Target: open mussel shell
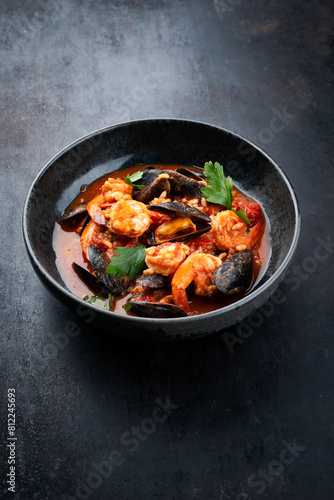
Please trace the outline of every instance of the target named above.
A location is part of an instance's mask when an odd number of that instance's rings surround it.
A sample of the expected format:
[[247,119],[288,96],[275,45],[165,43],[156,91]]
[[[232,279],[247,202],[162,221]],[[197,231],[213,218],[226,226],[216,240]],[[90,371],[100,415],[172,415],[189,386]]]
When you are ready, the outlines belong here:
[[110,264],[110,259],[107,258],[104,252],[100,248],[95,245],[90,245],[88,249],[88,255],[93,269],[98,279],[109,291],[113,295],[123,295],[127,290],[129,281],[127,276],[119,277],[114,275],[110,275],[106,273],[107,266]]
[[88,214],[84,221],[80,232],[80,236],[81,236],[84,230],[88,224],[91,220],[91,218]]
[[207,232],[211,229],[211,218],[206,214],[193,206],[179,202],[164,202],[146,207],[150,210],[170,216],[172,220],[165,223],[158,227],[154,232],[150,234],[147,241],[149,245],[156,245],[167,242],[171,242],[184,241],[189,238],[193,238],[201,235]]
[[188,217],[194,221],[211,223],[212,221],[210,217],[206,214],[200,210],[188,204],[179,202],[162,202],[162,203],[151,205],[146,208],[153,211],[171,216],[180,217]]
[[248,287],[251,281],[253,265],[253,252],[248,249],[239,252],[230,259],[217,268],[213,276],[214,282],[218,289],[223,293],[229,295],[240,293]]
[[133,182],[134,186],[135,186],[137,185],[135,184],[148,186],[150,184],[156,179],[160,176],[159,175],[164,171],[153,166],[149,165],[150,166],[146,166],[139,170],[144,173],[143,174],[142,178],[137,181]]
[[[207,224],[200,224],[196,226],[190,219],[185,217],[176,218],[159,226],[156,230],[149,235],[147,239],[147,243],[152,246],[153,246],[168,242],[181,242],[186,240],[190,238],[194,238],[203,234],[207,232],[211,229],[211,226]],[[167,226],[167,229],[163,228]]]
[[179,167],[181,168],[177,168],[176,170],[178,173],[191,178],[198,181],[203,181],[204,175],[202,172],[193,170],[189,168],[183,167]]
[[83,202],[69,209],[66,209],[58,220],[58,222],[62,222],[69,219],[73,218],[86,212],[87,212],[87,206],[88,202]]
[[88,271],[73,261],[72,266],[74,270],[78,276],[87,286],[92,292],[101,297],[107,298],[110,292],[111,291],[102,284],[95,276]]
[[158,198],[162,193],[162,192],[166,192],[167,197],[170,192],[171,188],[168,178],[160,178],[158,177],[152,181],[149,185],[133,194],[133,198],[137,201],[147,204],[153,200],[154,198]]
[[137,284],[144,286],[148,288],[156,289],[163,288],[167,288],[170,283],[168,276],[164,276],[160,274],[144,274],[137,278],[136,283]]
[[172,304],[155,302],[143,301],[140,300],[140,295],[134,296],[127,302],[131,302],[131,312],[137,315],[142,317],[157,318],[161,318],[184,317],[188,314],[181,308]]
[[184,175],[174,170],[169,170],[167,169],[163,171],[169,174],[173,197],[177,196],[181,198],[186,197],[193,198],[200,200],[202,197],[201,189],[206,186],[205,181],[196,179],[192,178],[187,175]]

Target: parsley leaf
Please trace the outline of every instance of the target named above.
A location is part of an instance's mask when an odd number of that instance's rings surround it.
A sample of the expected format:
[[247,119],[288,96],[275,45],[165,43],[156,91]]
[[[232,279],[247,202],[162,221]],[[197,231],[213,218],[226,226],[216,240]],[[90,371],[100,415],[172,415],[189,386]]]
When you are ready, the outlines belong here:
[[132,306],[131,302],[126,302],[125,306],[124,304],[123,307],[126,312],[130,310]]
[[145,258],[146,254],[145,249],[145,245],[140,244],[134,247],[117,247],[114,252],[115,255],[111,258],[111,262],[107,267],[106,272],[107,274],[116,275],[122,277],[128,274],[129,279],[132,279],[140,273],[145,263]]
[[[124,177],[124,181],[130,185],[133,186],[133,183],[139,180],[143,177],[144,172],[140,171],[138,171],[131,175],[126,175],[128,176]],[[147,187],[145,186],[136,186],[139,187]]]
[[106,309],[106,302],[104,298],[102,297],[90,296],[85,296],[84,299],[87,302],[103,309]]
[[236,213],[236,215],[248,224],[250,224],[250,221],[245,212],[243,209],[240,209],[237,211],[234,210],[232,211]]
[[233,201],[232,189],[233,187],[233,182],[230,176],[225,177],[222,165],[217,162],[213,164],[211,161],[205,163],[204,170],[204,175],[210,187],[205,187],[200,190],[202,194],[209,202],[216,203],[222,205],[227,209],[230,209]]
[[222,166],[218,162],[212,163],[211,161],[205,163],[204,170],[204,175],[208,183],[212,187],[206,187],[201,189],[202,195],[210,202],[222,205],[228,210],[232,210],[240,218],[248,224],[251,224],[243,208],[238,211],[231,209],[233,198],[232,190],[233,186],[233,182],[230,176],[225,177]]

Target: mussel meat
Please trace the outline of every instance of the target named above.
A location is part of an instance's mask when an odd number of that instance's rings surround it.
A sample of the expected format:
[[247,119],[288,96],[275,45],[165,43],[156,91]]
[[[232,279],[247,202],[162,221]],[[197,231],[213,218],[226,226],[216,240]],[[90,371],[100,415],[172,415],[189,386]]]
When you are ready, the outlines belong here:
[[148,209],[174,217],[157,228],[154,232],[150,234],[147,241],[151,245],[158,245],[162,243],[168,242],[183,241],[190,237],[195,237],[208,232],[211,228],[211,218],[201,211],[189,205],[179,202],[164,202],[159,204],[148,206]]
[[224,294],[231,295],[239,293],[247,288],[250,284],[252,276],[253,260],[253,252],[248,249],[240,251],[229,260],[225,262],[215,270],[214,275],[214,282],[218,289]]

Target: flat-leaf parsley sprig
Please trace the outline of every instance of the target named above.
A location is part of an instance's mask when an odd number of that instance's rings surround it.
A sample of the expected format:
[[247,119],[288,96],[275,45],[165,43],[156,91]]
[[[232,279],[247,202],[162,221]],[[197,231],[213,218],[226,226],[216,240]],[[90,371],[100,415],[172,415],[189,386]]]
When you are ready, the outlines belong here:
[[219,204],[223,206],[228,210],[232,210],[234,212],[243,220],[248,224],[251,224],[246,214],[243,209],[236,211],[231,208],[233,201],[233,193],[232,195],[233,182],[231,176],[225,177],[222,165],[217,162],[214,162],[210,161],[205,163],[204,170],[204,175],[209,186],[201,189],[202,194],[209,202]]
[[117,247],[114,251],[114,255],[111,259],[110,264],[107,266],[106,271],[107,274],[116,275],[120,277],[126,276],[127,274],[130,280],[137,276],[141,271],[145,264],[146,248],[144,244],[140,244],[133,247]]

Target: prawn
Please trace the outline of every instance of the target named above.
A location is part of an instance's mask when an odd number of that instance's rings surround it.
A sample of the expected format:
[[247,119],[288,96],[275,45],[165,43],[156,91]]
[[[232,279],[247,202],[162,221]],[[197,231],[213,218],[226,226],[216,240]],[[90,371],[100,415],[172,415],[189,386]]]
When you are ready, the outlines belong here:
[[121,200],[113,204],[110,208],[105,211],[105,217],[109,219],[110,223],[110,229],[117,234],[130,237],[131,238],[136,238],[144,234],[151,224],[151,215],[145,204],[132,200]]
[[148,268],[144,272],[144,274],[160,274],[164,276],[168,276],[174,273],[182,262],[186,259],[190,252],[189,246],[179,242],[169,243],[167,242],[154,247],[150,247],[146,249],[146,257],[145,261]]
[[106,251],[108,256],[112,257],[113,244],[110,240],[110,233],[106,229],[106,228],[96,223],[92,219],[87,225],[83,231],[80,240],[82,249],[85,257],[89,260],[88,250],[89,246],[93,244],[99,247],[104,251]]
[[174,275],[172,281],[172,292],[175,305],[181,307],[189,314],[190,310],[186,292],[187,287],[193,282],[195,286],[195,294],[203,296],[211,296],[217,292],[218,290],[213,281],[213,273],[223,262],[217,257],[207,253],[195,252],[188,256],[186,260],[179,266]]
[[99,224],[106,225],[106,213],[103,209],[110,206],[114,203],[123,199],[130,200],[132,199],[131,194],[133,189],[131,185],[120,179],[109,178],[103,185],[101,189],[101,194],[93,198],[87,205],[87,210],[90,216],[95,222]]
[[256,245],[262,223],[260,222],[249,231],[247,231],[247,223],[240,218],[236,213],[230,210],[225,210],[220,212],[213,218],[212,227],[212,232],[216,246],[219,250],[236,252],[247,249],[251,249]]

